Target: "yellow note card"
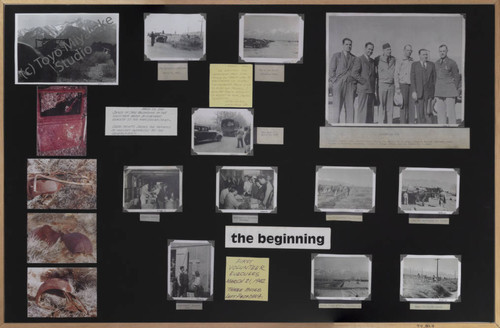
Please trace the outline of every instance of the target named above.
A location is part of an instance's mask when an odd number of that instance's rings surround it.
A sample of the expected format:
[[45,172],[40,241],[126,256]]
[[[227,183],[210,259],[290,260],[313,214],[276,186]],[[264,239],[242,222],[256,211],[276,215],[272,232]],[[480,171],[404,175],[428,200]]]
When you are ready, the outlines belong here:
[[268,301],[268,296],[269,258],[237,257],[226,257],[226,277],[225,300],[246,301]]
[[253,69],[251,64],[210,64],[210,83],[209,106],[212,107],[241,107],[250,108],[252,107],[253,87]]

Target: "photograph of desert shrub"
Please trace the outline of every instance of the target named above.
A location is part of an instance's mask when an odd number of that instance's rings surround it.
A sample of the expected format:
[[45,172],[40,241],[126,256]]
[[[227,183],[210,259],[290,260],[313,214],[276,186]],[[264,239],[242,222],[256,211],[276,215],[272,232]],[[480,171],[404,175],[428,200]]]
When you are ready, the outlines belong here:
[[432,302],[455,302],[460,300],[461,266],[460,258],[456,256],[413,255],[406,255],[401,262],[401,280],[400,291],[402,299],[407,301]]
[[28,268],[27,277],[27,316],[31,318],[70,318],[93,317],[97,317],[97,268]]
[[96,263],[97,257],[97,249],[96,244],[97,238],[96,213],[29,213],[27,223],[27,263]]
[[27,205],[28,209],[96,209],[97,171],[97,160],[93,159],[28,159],[27,168]]

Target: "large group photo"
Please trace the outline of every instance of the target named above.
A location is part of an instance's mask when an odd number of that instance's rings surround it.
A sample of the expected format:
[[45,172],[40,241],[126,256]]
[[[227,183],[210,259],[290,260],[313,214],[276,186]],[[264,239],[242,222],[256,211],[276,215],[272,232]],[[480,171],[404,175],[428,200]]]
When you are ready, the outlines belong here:
[[465,18],[459,14],[391,14],[327,13],[326,72],[326,126],[351,124],[355,125],[378,124],[441,126],[461,126],[464,120],[464,77],[465,45]]
[[270,167],[222,167],[217,173],[216,182],[217,180],[216,193],[216,206],[221,212],[236,213],[268,213],[276,211],[277,201],[277,170]]

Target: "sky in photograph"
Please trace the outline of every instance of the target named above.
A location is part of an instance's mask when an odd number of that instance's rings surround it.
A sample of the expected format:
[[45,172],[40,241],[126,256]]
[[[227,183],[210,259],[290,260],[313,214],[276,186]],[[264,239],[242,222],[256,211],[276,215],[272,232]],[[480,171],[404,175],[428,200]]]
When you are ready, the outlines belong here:
[[205,109],[199,109],[194,112],[192,116],[192,120],[197,124],[204,125],[213,125],[216,121],[217,113],[222,111],[223,112],[231,112],[236,114],[239,113],[245,120],[248,126],[253,122],[253,116],[250,110],[244,109],[209,109],[203,108]]
[[372,187],[373,181],[373,171],[368,168],[350,168],[346,169],[336,168],[331,168],[323,167],[318,171],[317,176],[319,183],[334,183],[347,185],[351,185],[365,187]]
[[69,14],[65,13],[63,14],[20,14],[16,15],[17,19],[17,28],[21,29],[37,27],[41,27],[49,25],[58,25],[62,24],[66,22],[72,22],[80,18],[95,21],[99,20],[105,22],[107,17],[112,17],[115,24],[116,24],[118,15],[111,16],[111,14]]
[[404,186],[411,185],[409,186],[416,187],[418,186],[423,187],[440,187],[448,191],[456,192],[457,186],[457,175],[456,171],[452,170],[443,171],[439,170],[411,170],[407,169],[402,172],[402,181]]
[[429,60],[434,62],[439,59],[438,47],[445,43],[449,48],[448,56],[457,62],[461,74],[464,50],[464,46],[462,38],[464,20],[461,15],[404,16],[400,13],[395,16],[382,16],[374,14],[368,14],[363,16],[329,16],[329,55],[342,50],[342,39],[346,37],[352,39],[353,43],[352,53],[357,56],[363,55],[365,42],[372,42],[375,47],[372,57],[374,58],[382,53],[382,44],[387,43],[391,44],[392,55],[398,58],[403,57],[403,47],[407,44],[411,44],[413,49],[412,59],[418,60],[418,50],[424,48],[430,51]]
[[203,16],[199,14],[150,14],[144,19],[145,27],[145,36],[153,31],[157,33],[163,33],[170,34],[179,33],[177,34],[199,32],[203,29],[203,33],[206,31],[205,20]]
[[316,257],[314,260],[314,268],[316,269],[329,271],[334,270],[348,270],[354,272],[368,272],[369,264],[368,258],[363,256],[364,257]]
[[272,16],[260,15],[244,15],[244,37],[253,38],[263,38],[273,40],[298,41],[299,35],[300,18],[298,15],[288,16],[270,15]]
[[[403,260],[404,269],[404,273],[410,273],[410,268],[412,273],[422,272],[436,272],[437,266],[436,262],[436,258],[408,258],[408,257]],[[458,274],[458,260],[455,258],[451,258],[447,259],[439,259],[439,272],[445,274],[453,276],[456,272]]]

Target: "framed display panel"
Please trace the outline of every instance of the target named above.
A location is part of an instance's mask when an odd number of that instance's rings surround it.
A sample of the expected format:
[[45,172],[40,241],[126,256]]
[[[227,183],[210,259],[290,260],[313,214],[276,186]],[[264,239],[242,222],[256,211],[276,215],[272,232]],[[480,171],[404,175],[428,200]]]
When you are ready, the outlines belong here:
[[[133,5],[120,2],[30,1],[2,1],[2,158],[3,171],[0,177],[2,196],[0,283],[0,325],[7,327],[85,326],[94,327],[119,326],[210,327],[417,327],[500,327],[500,265],[495,256],[500,250],[498,216],[498,140],[496,134],[500,121],[495,113],[500,107],[498,73],[500,11],[498,1],[427,1],[423,4],[410,1],[309,1],[305,4],[283,1],[246,2],[218,1],[209,4],[192,1],[138,1]],[[318,130],[325,125],[326,13],[349,13],[462,14],[465,19],[465,52],[464,77],[467,82],[464,128],[470,129],[470,146],[465,149],[320,149]],[[45,85],[44,81],[16,85],[15,41],[23,31],[16,29],[15,14],[109,14],[116,26],[116,55],[111,47],[100,47],[95,51],[106,52],[110,78],[104,85],[77,79],[71,85],[87,87],[86,159],[97,159],[96,208],[86,210],[28,209],[26,205],[27,159],[41,159],[37,154],[37,86]],[[209,65],[213,63],[238,64],[238,18],[240,13],[300,14],[304,19],[304,47],[301,63],[285,64],[285,83],[253,82],[254,127],[282,126],[286,131],[283,145],[253,145],[253,156],[191,156],[191,109],[209,107]],[[279,167],[280,209],[276,214],[258,216],[259,226],[331,227],[331,249],[319,254],[371,254],[371,297],[360,309],[332,308],[311,299],[311,250],[224,248],[224,228],[231,224],[231,214],[217,213],[214,206],[216,185],[214,173],[217,166]],[[158,62],[144,60],[144,13],[204,14],[206,21],[206,53],[203,61],[188,62],[188,81],[158,81]],[[97,213],[96,263],[32,264],[26,261],[27,214],[50,213]],[[397,212],[399,167],[460,168],[460,212],[449,217],[449,225],[409,225],[408,215]],[[315,168],[319,166],[360,166],[376,168],[376,212],[364,214],[363,223],[325,221],[325,213],[315,212]],[[410,310],[411,303],[400,301],[401,254],[424,256],[460,256],[460,301],[452,303],[446,311]],[[168,240],[214,240],[213,302],[202,303],[201,310],[180,311],[175,302],[168,301]],[[172,164],[183,166],[182,212],[158,213],[159,223],[148,223],[139,213],[123,213],[123,167],[128,166],[163,166]],[[104,136],[106,106],[150,106],[178,108],[177,136]],[[256,257],[269,259],[268,302],[224,301],[226,257]],[[43,278],[63,289],[66,284],[49,279],[72,277],[73,293],[86,304],[82,291],[90,290],[87,314],[70,317],[43,317],[30,315],[29,305],[34,303],[41,281],[36,280],[49,270]],[[58,176],[56,171],[49,170],[51,178],[80,183],[88,182]],[[438,49],[430,49],[432,61],[437,61]],[[400,57],[402,49],[393,48],[393,56]],[[352,39],[353,43],[364,44],[368,41]],[[382,42],[374,52],[382,53]]]

